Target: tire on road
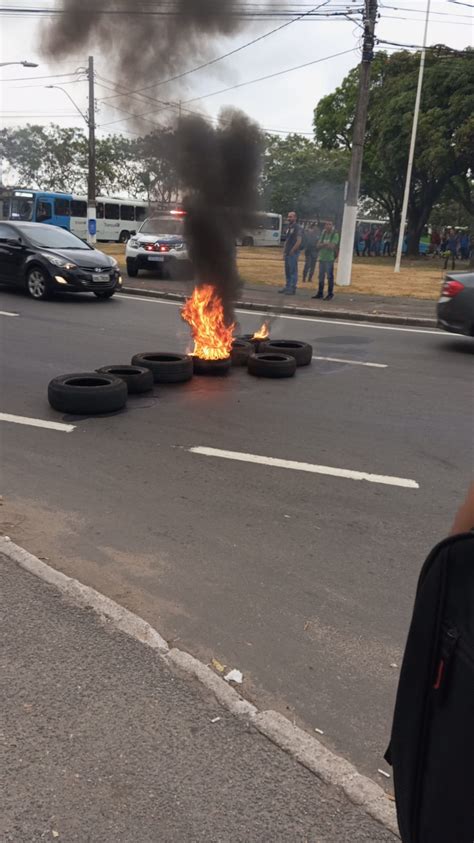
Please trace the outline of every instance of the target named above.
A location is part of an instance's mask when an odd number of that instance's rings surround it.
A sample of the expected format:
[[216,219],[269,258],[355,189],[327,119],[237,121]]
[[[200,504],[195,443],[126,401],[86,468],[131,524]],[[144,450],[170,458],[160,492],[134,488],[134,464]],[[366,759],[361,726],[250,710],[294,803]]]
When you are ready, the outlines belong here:
[[156,383],[177,383],[189,381],[193,375],[193,358],[187,355],[168,352],[145,352],[134,355],[132,359],[132,365],[147,368],[153,373],[153,378]]
[[127,398],[127,387],[124,381],[110,374],[92,372],[63,375],[55,378],[48,385],[48,399],[51,406],[60,412],[74,414],[96,414],[114,412],[121,409],[125,406]]
[[267,340],[262,340],[258,338],[255,338],[253,334],[246,334],[242,335],[238,335],[237,339],[247,342],[251,344],[254,352],[257,353],[261,351],[261,346]]
[[297,365],[294,357],[279,353],[268,352],[249,355],[248,360],[248,368],[249,374],[259,377],[278,378],[290,377],[294,375],[296,370]]
[[99,373],[109,374],[124,381],[127,386],[128,394],[137,394],[152,391],[154,382],[153,375],[150,369],[143,367],[128,365],[113,365],[102,367],[96,370]]
[[28,269],[25,282],[25,287],[26,291],[30,297],[36,300],[45,300],[51,295],[51,280],[46,270],[42,267],[38,265],[34,265]]
[[138,267],[137,263],[135,259],[127,258],[126,263],[126,267],[128,276],[133,278],[138,276]]
[[293,357],[295,359],[297,366],[303,366],[311,364],[312,360],[313,349],[310,344],[302,342],[290,340],[268,340],[259,345],[259,351],[263,353],[279,353]]
[[218,376],[227,375],[231,367],[231,356],[223,359],[211,360],[202,359],[197,357],[193,357],[193,369],[195,374],[200,375],[205,375]]
[[234,339],[232,344],[231,361],[232,366],[245,366],[248,362],[248,358],[254,351],[254,347],[251,343],[241,339]]

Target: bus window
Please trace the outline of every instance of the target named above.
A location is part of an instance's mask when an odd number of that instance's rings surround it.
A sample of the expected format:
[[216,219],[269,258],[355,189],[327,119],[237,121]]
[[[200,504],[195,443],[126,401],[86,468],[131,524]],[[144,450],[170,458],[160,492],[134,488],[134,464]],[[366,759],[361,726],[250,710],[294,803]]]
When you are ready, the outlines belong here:
[[[82,200],[76,200],[72,199],[71,202],[71,217],[87,218],[87,203]],[[98,217],[98,210],[97,215]]]
[[56,216],[70,216],[70,203],[69,199],[63,198],[54,198],[54,212]]
[[103,219],[104,217],[104,205],[102,202],[98,202],[97,204],[96,202],[96,215],[97,219]]
[[134,221],[135,217],[134,212],[134,207],[131,205],[120,205],[120,216],[122,220],[130,221]]
[[278,216],[264,215],[263,226],[266,230],[278,231],[280,228],[280,220]]
[[52,218],[52,207],[51,202],[45,201],[38,201],[37,205],[36,216],[37,222],[44,222]]
[[33,197],[29,198],[19,197],[14,196],[11,203],[11,220],[31,221],[33,213],[33,204],[34,200]]
[[105,218],[107,219],[118,220],[120,216],[119,212],[120,210],[119,205],[109,203],[105,203]]
[[141,206],[136,206],[135,209],[135,218],[137,222],[143,222],[146,217],[146,208],[145,208]]

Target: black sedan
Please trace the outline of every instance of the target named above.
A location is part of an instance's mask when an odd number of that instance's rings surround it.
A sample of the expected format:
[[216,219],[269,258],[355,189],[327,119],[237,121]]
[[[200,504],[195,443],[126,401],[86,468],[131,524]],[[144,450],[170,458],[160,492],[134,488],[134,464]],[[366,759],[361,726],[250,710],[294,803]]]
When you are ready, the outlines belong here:
[[121,287],[122,281],[116,260],[93,248],[71,233],[61,228],[46,224],[36,223],[0,221],[0,283],[9,284],[22,288],[33,298],[39,300],[46,298],[55,291],[68,292],[92,292],[100,299],[109,299]]
[[460,272],[453,271],[446,275],[437,307],[438,326],[449,332],[458,333],[474,337],[474,271]]

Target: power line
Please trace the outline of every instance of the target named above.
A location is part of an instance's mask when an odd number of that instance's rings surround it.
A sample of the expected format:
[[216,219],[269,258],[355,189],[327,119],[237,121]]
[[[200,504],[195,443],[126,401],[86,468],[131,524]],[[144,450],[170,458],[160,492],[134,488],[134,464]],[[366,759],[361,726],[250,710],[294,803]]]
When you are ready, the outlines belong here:
[[37,81],[47,79],[58,79],[66,77],[76,75],[82,71],[77,70],[72,72],[64,74],[55,74],[43,76],[18,77],[12,78],[1,78],[0,81],[1,83],[9,82],[24,81],[33,80]]

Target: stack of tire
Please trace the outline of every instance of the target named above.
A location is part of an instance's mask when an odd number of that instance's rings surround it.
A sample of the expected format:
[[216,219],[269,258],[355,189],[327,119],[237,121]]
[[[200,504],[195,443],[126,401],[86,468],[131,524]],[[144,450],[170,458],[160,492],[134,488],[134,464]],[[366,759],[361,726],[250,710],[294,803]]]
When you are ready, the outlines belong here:
[[255,340],[251,341],[247,338],[239,338],[233,341],[232,360],[233,365],[247,366],[249,374],[258,377],[280,378],[291,377],[295,374],[297,367],[310,365],[312,361],[312,354],[313,350],[311,344],[290,340],[259,340],[256,349]]

